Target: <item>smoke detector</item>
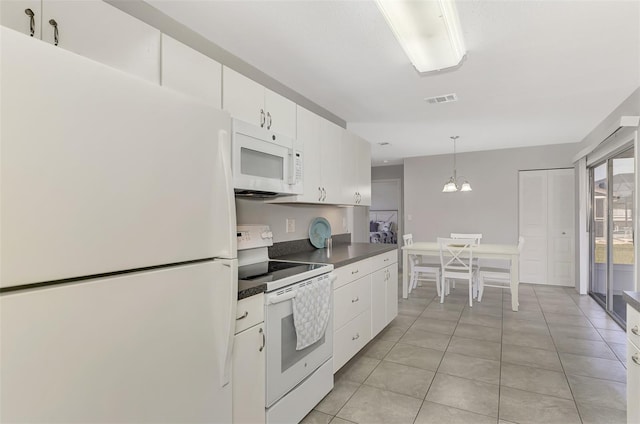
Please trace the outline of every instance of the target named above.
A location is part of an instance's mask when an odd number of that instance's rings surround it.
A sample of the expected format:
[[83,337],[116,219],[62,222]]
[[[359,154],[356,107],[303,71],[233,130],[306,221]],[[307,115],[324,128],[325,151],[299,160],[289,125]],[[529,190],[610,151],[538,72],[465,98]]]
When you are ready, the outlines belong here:
[[424,99],[427,103],[432,104],[438,104],[443,103],[454,102],[458,100],[458,96],[454,93],[450,93],[452,94],[449,94],[437,96],[426,98]]

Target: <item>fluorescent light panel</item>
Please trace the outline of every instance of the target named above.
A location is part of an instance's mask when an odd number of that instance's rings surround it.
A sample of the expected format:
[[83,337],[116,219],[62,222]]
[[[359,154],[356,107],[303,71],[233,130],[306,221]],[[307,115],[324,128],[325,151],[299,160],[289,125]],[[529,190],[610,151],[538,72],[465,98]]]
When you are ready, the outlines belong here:
[[376,3],[402,47],[417,71],[422,73],[445,69],[456,66],[461,62],[465,55],[466,51],[456,8],[453,0],[375,0]]

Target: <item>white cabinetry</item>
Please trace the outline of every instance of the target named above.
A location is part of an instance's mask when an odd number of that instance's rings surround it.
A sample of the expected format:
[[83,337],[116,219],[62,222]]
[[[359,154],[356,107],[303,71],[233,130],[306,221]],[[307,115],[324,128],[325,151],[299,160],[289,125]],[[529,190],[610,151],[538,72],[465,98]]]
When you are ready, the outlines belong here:
[[259,294],[238,301],[236,324],[236,331],[233,350],[233,379],[232,383],[233,399],[233,423],[242,424],[257,424],[265,422],[265,358],[266,340],[264,330],[264,294]]
[[627,423],[632,424],[640,423],[640,405],[637,400],[640,399],[640,312],[639,312],[627,304],[627,356],[626,360],[627,368]]
[[30,17],[24,12],[28,8],[33,11],[35,32],[33,36],[81,55],[153,82],[160,83],[160,31],[100,0],[89,0],[77,1],[73,0],[11,1],[0,1],[1,24],[30,35]]
[[206,103],[221,109],[222,105],[222,65],[209,57],[162,33],[161,76],[161,85],[200,99]]
[[334,286],[334,373],[338,370],[359,351],[397,315],[397,253],[395,250],[360,261],[335,269],[336,279]]
[[372,292],[371,296],[372,300],[371,332],[373,338],[398,315],[398,282],[397,251],[392,251],[375,257],[371,259],[372,277]]
[[358,205],[365,206],[371,206],[371,146],[369,142],[363,139],[358,137],[356,145],[356,156],[357,174],[356,179],[357,183]]
[[227,67],[223,67],[223,108],[229,112],[233,117],[253,124],[292,138],[296,138],[296,107],[295,103],[266,88],[254,81]]
[[37,38],[41,38],[41,31],[42,13],[41,0],[2,0],[0,3],[0,24],[4,26]]
[[371,206],[371,148],[368,142],[357,135],[343,129],[341,152],[342,166],[341,164],[342,180],[342,203],[350,205],[354,205]]

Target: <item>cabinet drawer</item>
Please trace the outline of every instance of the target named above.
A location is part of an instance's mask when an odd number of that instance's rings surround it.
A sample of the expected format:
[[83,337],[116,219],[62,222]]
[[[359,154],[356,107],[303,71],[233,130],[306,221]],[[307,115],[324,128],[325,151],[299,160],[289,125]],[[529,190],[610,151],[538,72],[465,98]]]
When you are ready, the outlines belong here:
[[627,336],[630,341],[633,342],[636,346],[640,347],[640,313],[631,306],[627,305]]
[[365,310],[370,309],[371,299],[371,276],[367,275],[334,291],[334,331],[340,328]]
[[252,326],[264,321],[264,294],[260,294],[239,300],[237,304],[235,334],[236,334]]
[[370,310],[366,310],[333,334],[334,336],[333,361],[334,367],[334,373],[338,370],[370,341],[371,335]]
[[384,268],[394,263],[397,263],[398,259],[398,254],[397,250],[393,250],[377,256],[370,258],[371,266],[371,270],[374,271]]
[[371,273],[371,269],[369,260],[363,260],[335,269],[334,272],[336,275],[336,280],[334,283],[334,290],[360,278],[366,275]]

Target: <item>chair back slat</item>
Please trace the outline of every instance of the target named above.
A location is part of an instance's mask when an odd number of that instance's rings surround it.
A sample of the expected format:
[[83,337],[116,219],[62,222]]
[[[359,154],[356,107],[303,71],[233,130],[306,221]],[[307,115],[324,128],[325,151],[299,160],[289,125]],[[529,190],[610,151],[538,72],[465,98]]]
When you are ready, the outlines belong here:
[[403,234],[403,238],[404,244],[405,246],[409,246],[413,244],[413,241],[412,234],[405,234],[404,236]]
[[444,276],[465,278],[473,272],[472,261],[473,263],[473,247],[475,244],[475,239],[449,238],[438,238],[441,265]]
[[482,233],[451,233],[450,236],[453,239],[473,239],[475,244],[475,245],[479,245],[483,236]]

